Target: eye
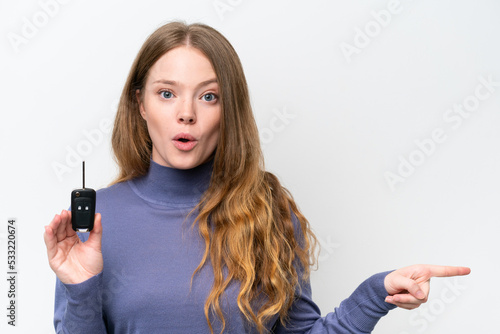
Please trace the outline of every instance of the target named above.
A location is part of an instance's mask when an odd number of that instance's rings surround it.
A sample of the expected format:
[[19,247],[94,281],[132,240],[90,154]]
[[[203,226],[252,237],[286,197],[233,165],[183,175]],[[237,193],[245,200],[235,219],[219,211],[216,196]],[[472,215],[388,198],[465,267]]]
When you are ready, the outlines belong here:
[[217,98],[215,94],[211,93],[206,93],[208,94],[203,95],[202,99],[203,99],[208,102],[210,102],[216,100],[216,98]]
[[172,92],[168,91],[161,91],[160,93],[161,97],[166,98],[164,99],[169,99],[173,97],[173,96]]

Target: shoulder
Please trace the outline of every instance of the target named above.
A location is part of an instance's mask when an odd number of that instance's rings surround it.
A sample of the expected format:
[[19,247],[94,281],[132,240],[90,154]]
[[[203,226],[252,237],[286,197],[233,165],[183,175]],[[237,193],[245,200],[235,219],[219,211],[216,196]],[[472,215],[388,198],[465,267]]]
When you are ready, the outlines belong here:
[[125,181],[125,182],[116,183],[96,191],[96,200],[110,200],[114,198],[122,196],[124,193],[128,193],[131,192],[131,187],[130,189],[129,181]]
[[130,181],[126,181],[107,186],[109,187],[102,188],[96,191],[96,212],[106,211],[108,209],[114,207],[122,207],[128,203],[137,201],[137,196],[133,190],[130,185]]

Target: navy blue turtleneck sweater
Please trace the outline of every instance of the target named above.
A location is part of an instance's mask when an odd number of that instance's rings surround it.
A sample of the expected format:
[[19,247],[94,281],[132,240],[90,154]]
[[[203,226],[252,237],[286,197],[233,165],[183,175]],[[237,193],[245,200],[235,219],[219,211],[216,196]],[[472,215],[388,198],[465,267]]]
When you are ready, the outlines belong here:
[[[204,313],[204,303],[212,287],[213,275],[209,262],[194,278],[190,291],[190,279],[204,252],[204,240],[199,236],[197,228],[190,229],[196,214],[185,217],[196,205],[209,184],[213,160],[190,170],[179,170],[162,166],[152,161],[147,175],[97,191],[97,212],[101,213],[103,230],[102,249],[104,265],[101,273],[79,284],[63,284],[57,279],[56,286],[54,323],[57,333],[85,334],[116,333],[210,333]],[[293,305],[289,312],[289,320],[285,328],[276,317],[269,323],[268,328],[274,328],[274,333],[370,333],[379,319],[396,306],[383,302],[387,294],[383,282],[386,272],[372,276],[364,282],[332,312],[322,317],[317,306],[312,300],[309,281],[302,282]],[[255,328],[247,322],[237,306],[238,282],[233,281],[221,299],[226,324],[225,333],[256,333]],[[214,334],[220,332],[221,324],[217,317],[213,317]],[[85,241],[89,234],[80,234],[80,238]]]

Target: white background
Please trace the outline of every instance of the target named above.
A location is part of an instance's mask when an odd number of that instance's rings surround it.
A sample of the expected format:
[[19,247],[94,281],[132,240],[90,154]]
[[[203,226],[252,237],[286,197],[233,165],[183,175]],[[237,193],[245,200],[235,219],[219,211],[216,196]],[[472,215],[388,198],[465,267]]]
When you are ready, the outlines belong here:
[[[388,8],[389,1],[243,1],[239,0],[203,1],[67,1],[63,4],[44,6],[50,0],[0,1],[0,53],[2,117],[0,124],[1,189],[0,196],[0,260],[6,276],[6,220],[12,217],[18,220],[18,269],[17,328],[7,327],[7,279],[0,279],[0,333],[52,333],[54,275],[48,266],[43,238],[43,228],[57,212],[68,207],[71,190],[81,186],[81,169],[70,152],[75,152],[87,161],[87,186],[97,189],[106,186],[117,172],[110,152],[110,129],[99,124],[113,121],[116,103],[133,60],[146,37],[164,23],[174,20],[207,23],[222,32],[231,42],[241,58],[249,84],[252,103],[262,137],[267,169],[278,175],[312,225],[323,245],[318,271],[312,274],[313,294],[324,315],[332,310],[371,274],[416,263],[427,263],[471,266],[472,275],[456,279],[432,279],[431,300],[416,311],[395,310],[380,321],[374,333],[496,333],[499,312],[499,200],[500,86],[478,88],[483,95],[490,93],[464,118],[447,111],[455,105],[472,102],[481,77],[500,82],[500,50],[498,41],[500,5],[499,1],[460,1],[402,0],[386,25],[381,27],[373,15]],[[415,161],[415,167],[391,187],[386,177],[388,172],[397,174],[403,159]],[[428,141],[440,128],[444,141],[431,145]],[[346,56],[340,46],[357,48],[357,52]],[[16,46],[12,41],[14,35],[26,39]],[[425,154],[414,141],[427,142]],[[363,41],[360,31],[368,31],[371,36]],[[216,5],[226,4],[225,10],[216,10]],[[67,166],[57,173],[54,166]],[[85,134],[93,133],[94,144]],[[25,28],[34,23],[37,30]],[[452,123],[443,118],[454,116]]]

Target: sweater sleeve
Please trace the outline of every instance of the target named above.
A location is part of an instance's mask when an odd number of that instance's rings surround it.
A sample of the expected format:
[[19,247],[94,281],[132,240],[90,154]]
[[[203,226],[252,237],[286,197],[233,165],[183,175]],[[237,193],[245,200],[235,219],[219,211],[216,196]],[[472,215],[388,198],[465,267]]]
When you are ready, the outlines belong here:
[[387,295],[384,285],[384,278],[390,272],[384,272],[373,275],[366,280],[352,293],[350,297],[341,302],[334,312],[328,313],[325,317],[321,317],[321,313],[317,305],[313,302],[310,283],[309,279],[303,281],[292,306],[289,313],[289,318],[284,327],[280,322],[274,333],[308,333],[312,334],[327,333],[336,334],[371,333],[380,318],[387,314],[389,311],[397,306],[385,302],[384,300]]
[[[371,333],[378,321],[396,306],[385,302],[385,297],[388,295],[384,285],[384,280],[389,271],[373,275],[358,286],[354,292],[330,313],[322,318],[320,310],[312,299],[312,293],[309,277],[305,280],[299,279],[300,285],[296,290],[295,299],[288,314],[288,318],[284,327],[279,320],[274,333],[304,333],[317,334],[321,333],[336,334],[360,334]],[[296,216],[292,211],[291,215],[295,231],[295,237],[301,245],[304,241],[304,236]],[[299,278],[302,277],[304,269],[297,258],[295,264]]]
[[102,308],[102,272],[97,275],[79,284],[65,284],[56,278],[54,325],[56,333],[70,334],[89,333],[102,334],[107,333],[103,317]]
[[[103,274],[102,272],[79,284],[64,284],[57,277],[56,279],[54,317],[54,326],[56,334],[75,334],[86,333],[103,334],[107,332],[102,310],[102,290]],[[84,243],[88,238],[88,234],[77,233],[79,237]]]

